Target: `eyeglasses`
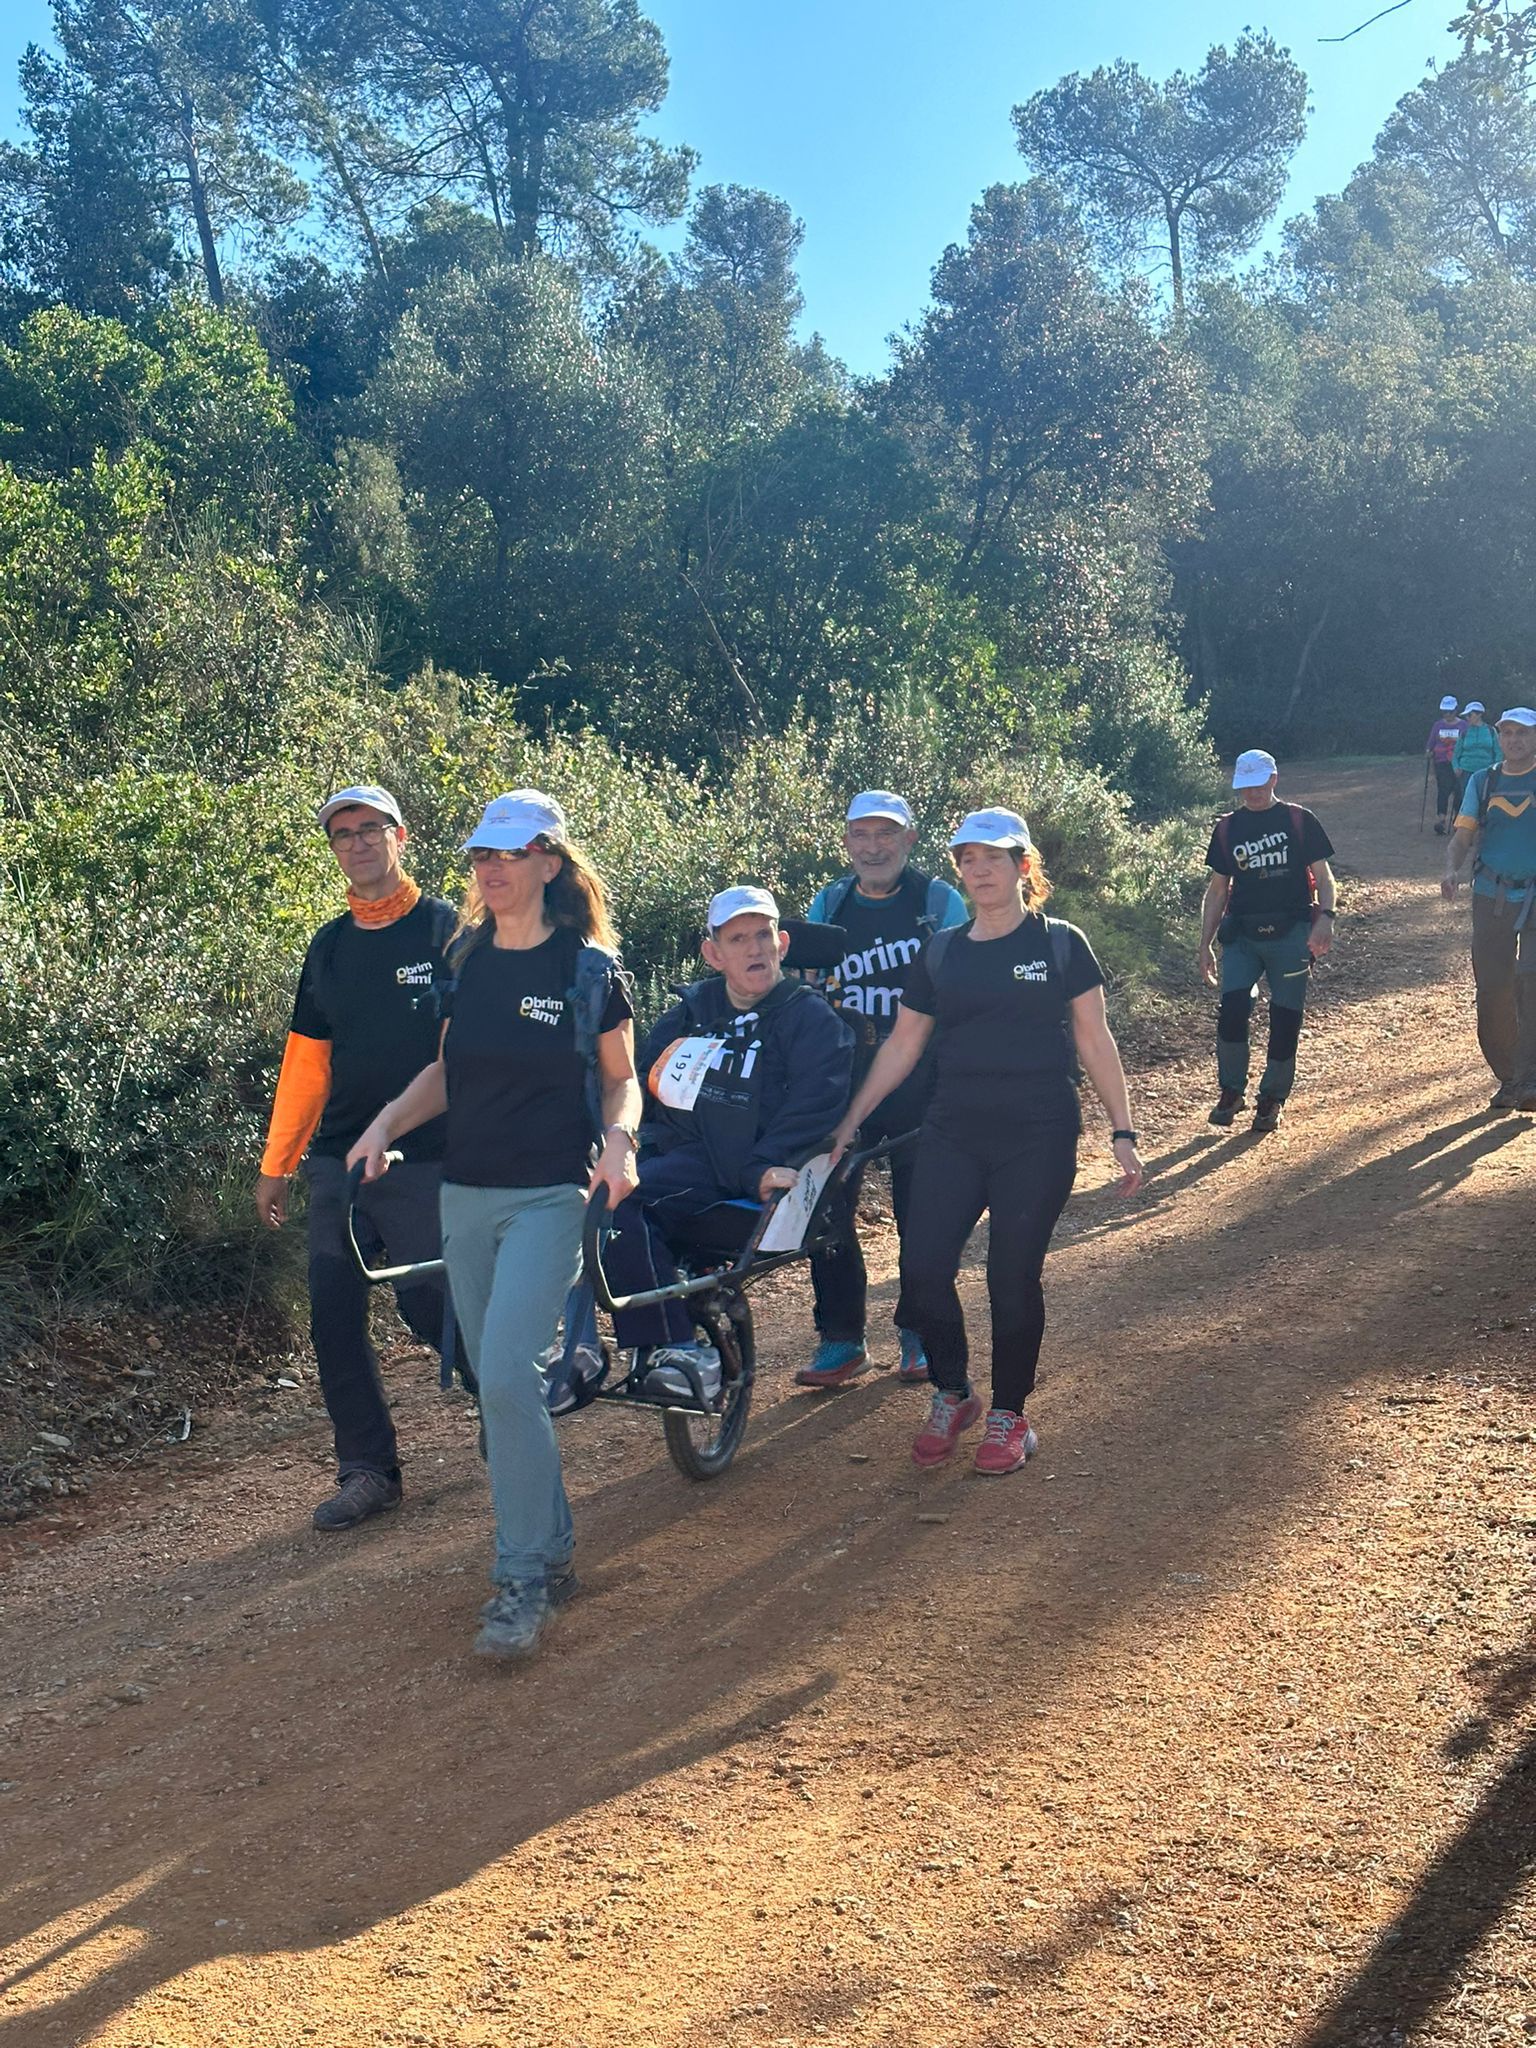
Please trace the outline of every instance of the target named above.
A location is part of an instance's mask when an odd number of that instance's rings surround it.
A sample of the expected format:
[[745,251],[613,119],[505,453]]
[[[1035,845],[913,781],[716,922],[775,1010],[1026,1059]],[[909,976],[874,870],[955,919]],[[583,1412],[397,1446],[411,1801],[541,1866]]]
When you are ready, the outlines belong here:
[[477,847],[469,848],[469,857],[472,864],[478,866],[520,862],[527,859],[537,848],[527,846],[520,848],[504,849]]
[[371,847],[379,845],[386,834],[396,829],[393,824],[380,821],[369,821],[356,828],[339,828],[328,835],[330,845],[337,850],[348,848],[355,844]]

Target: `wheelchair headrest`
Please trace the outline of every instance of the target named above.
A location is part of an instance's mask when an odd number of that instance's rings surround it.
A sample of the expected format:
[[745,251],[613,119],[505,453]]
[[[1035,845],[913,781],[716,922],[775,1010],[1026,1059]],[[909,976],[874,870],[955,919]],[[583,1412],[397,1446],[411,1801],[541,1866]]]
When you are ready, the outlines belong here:
[[784,962],[785,969],[796,970],[828,971],[840,965],[846,949],[847,933],[843,927],[794,919],[782,919],[780,928],[790,935],[790,943]]

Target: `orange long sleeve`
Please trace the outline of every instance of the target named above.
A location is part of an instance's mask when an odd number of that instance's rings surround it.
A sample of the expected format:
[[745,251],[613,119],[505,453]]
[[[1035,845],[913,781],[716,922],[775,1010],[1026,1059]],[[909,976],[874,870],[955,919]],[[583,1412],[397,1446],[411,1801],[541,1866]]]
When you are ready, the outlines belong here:
[[295,1172],[318,1125],[330,1092],[332,1051],[331,1042],[289,1032],[275,1093],[261,1170],[265,1176],[285,1176]]

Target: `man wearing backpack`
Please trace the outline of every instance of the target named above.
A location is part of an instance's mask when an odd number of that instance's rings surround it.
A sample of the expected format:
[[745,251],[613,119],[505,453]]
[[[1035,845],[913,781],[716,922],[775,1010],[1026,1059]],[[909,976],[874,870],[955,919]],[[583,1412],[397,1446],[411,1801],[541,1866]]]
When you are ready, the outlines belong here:
[[[838,927],[847,932],[842,963],[826,978],[826,993],[855,1035],[854,1088],[860,1085],[895,1023],[907,970],[928,938],[941,929],[962,925],[968,920],[964,900],[952,885],[912,867],[910,858],[917,836],[912,810],[902,797],[882,790],[856,794],[847,811],[843,841],[851,870],[819,892],[808,909],[806,921]],[[848,1188],[845,1229],[836,1245],[812,1258],[812,1273],[819,1346],[812,1362],[795,1374],[797,1384],[817,1388],[838,1387],[866,1370],[867,1275],[857,1235],[857,1181]],[[929,1061],[879,1107],[862,1135],[867,1145],[914,1131],[922,1121],[933,1085]],[[907,1215],[916,1148],[908,1145],[890,1154],[892,1202],[899,1237]],[[928,1379],[927,1361],[916,1333],[901,1329],[899,1378],[914,1383]]]
[[1455,901],[1466,859],[1476,849],[1472,881],[1472,950],[1480,1047],[1499,1084],[1489,1106],[1494,1110],[1536,1114],[1536,710],[1518,706],[1505,712],[1496,729],[1502,761],[1470,775],[1448,852],[1441,890],[1447,901]]
[[[1212,874],[1203,899],[1199,965],[1205,982],[1221,989],[1217,1026],[1218,1100],[1208,1121],[1227,1128],[1244,1105],[1249,1068],[1249,1025],[1260,979],[1269,982],[1270,1020],[1267,1057],[1250,1131],[1257,1136],[1275,1131],[1294,1081],[1296,1055],[1311,967],[1330,950],[1337,887],[1329,865],[1333,847],[1316,816],[1304,807],[1276,801],[1276,760],[1264,750],[1250,750],[1238,756],[1231,785],[1243,797],[1239,808],[1216,822],[1205,860]],[[1223,949],[1219,973],[1214,950],[1218,941]]]
[[[316,932],[305,957],[255,1195],[259,1216],[272,1229],[286,1221],[290,1179],[303,1160],[308,1184],[309,1286],[312,1336],[323,1394],[335,1435],[339,1489],[314,1511],[313,1525],[323,1531],[343,1530],[400,1503],[401,1489],[395,1433],[369,1329],[369,1290],[349,1241],[345,1156],[378,1111],[438,1056],[437,990],[456,913],[444,900],[425,897],[400,864],[407,831],[395,798],[379,785],[341,789],[319,808],[318,821],[348,885],[348,910]],[[440,1257],[439,1192],[444,1120],[439,1117],[402,1140],[403,1164],[358,1191],[359,1229],[397,1265]],[[446,1296],[435,1274],[396,1288],[401,1316],[419,1340],[442,1348]]]

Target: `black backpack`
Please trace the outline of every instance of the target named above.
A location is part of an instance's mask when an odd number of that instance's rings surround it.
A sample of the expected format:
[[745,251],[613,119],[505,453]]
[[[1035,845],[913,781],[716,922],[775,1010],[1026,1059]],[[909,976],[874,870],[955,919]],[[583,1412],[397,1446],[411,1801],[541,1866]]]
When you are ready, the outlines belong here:
[[[917,927],[925,938],[935,936],[948,900],[948,885],[910,866],[903,871],[896,893],[914,908]],[[841,925],[842,917],[858,887],[856,874],[849,874],[829,886],[823,908],[823,921],[830,926]]]

